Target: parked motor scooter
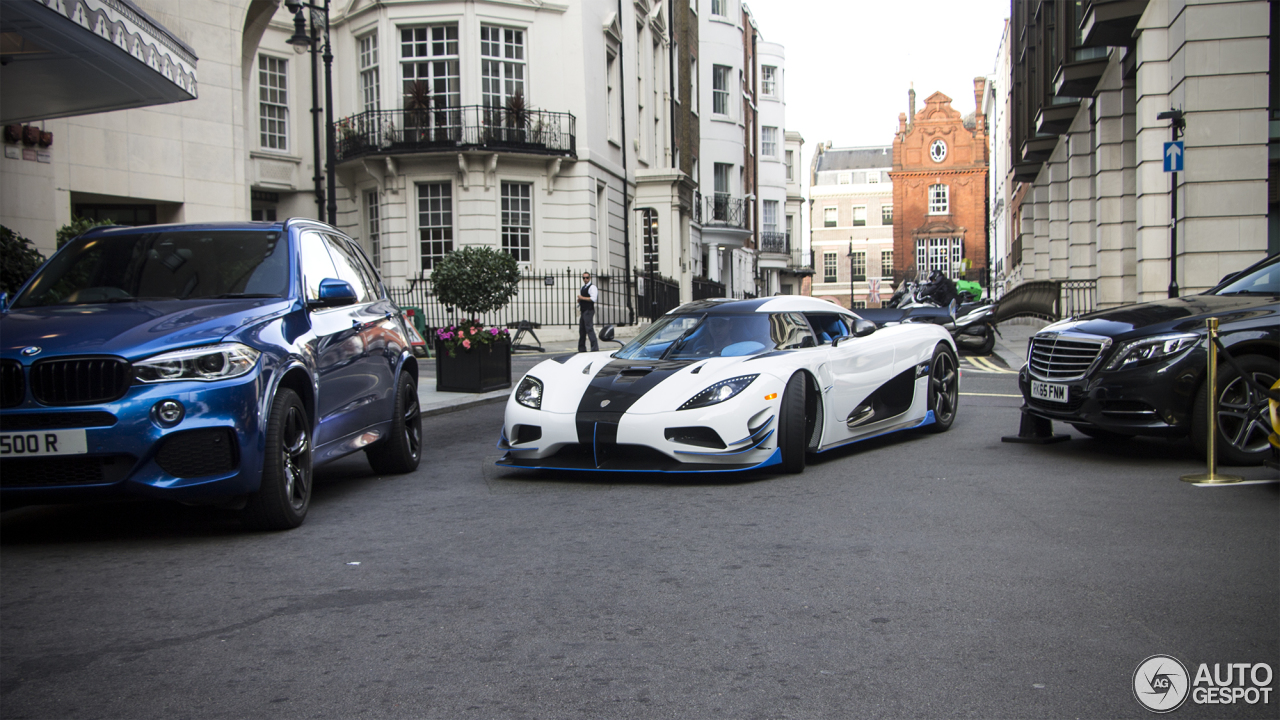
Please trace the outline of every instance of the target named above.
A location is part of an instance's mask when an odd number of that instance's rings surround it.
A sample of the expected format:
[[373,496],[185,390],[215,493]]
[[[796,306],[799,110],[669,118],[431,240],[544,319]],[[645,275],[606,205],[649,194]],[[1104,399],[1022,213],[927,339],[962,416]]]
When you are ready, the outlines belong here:
[[907,322],[929,322],[943,326],[951,333],[958,347],[979,354],[989,354],[993,350],[997,331],[994,320],[997,304],[987,301],[960,303],[970,298],[967,293],[962,296],[957,290],[954,281],[935,269],[924,282],[904,281],[881,309],[858,309],[857,314],[881,327]]

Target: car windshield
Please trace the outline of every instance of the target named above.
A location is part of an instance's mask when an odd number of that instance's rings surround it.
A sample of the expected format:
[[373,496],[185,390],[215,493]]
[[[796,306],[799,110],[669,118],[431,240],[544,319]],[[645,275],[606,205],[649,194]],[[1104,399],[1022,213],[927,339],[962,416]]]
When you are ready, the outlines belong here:
[[1280,294],[1280,255],[1274,257],[1267,263],[1251,272],[1231,281],[1220,289],[1212,293],[1218,295],[1241,294],[1272,295]]
[[751,355],[784,347],[801,345],[796,333],[812,336],[803,320],[793,313],[781,314],[746,313],[740,314],[667,315],[659,319],[644,332],[621,349],[615,356],[624,359],[688,359],[704,357],[730,357]]
[[79,238],[56,254],[12,305],[16,308],[55,305],[107,303],[160,299],[210,299],[282,297],[288,290],[288,249],[281,232],[264,230],[187,231],[132,231]]

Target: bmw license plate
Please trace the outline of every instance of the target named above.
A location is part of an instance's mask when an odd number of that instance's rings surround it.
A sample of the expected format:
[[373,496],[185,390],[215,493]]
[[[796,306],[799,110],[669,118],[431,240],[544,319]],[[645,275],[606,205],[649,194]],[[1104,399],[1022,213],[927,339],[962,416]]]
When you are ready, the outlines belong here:
[[86,431],[82,428],[71,430],[56,430],[0,433],[0,457],[24,457],[83,454],[87,453]]
[[1068,386],[1062,385],[1051,384],[1033,380],[1031,383],[1031,397],[1038,399],[1053,402],[1064,403],[1068,403]]

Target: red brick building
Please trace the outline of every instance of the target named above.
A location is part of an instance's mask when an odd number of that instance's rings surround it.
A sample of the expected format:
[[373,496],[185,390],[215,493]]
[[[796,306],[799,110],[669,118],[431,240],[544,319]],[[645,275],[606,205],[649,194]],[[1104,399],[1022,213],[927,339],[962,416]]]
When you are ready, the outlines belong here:
[[915,112],[915,90],[909,91],[911,123],[906,114],[899,114],[899,129],[893,142],[893,168],[889,175],[893,184],[894,226],[894,280],[926,275],[937,268],[952,276],[976,280],[985,277],[987,262],[986,207],[988,159],[988,141],[985,117],[981,111],[985,79],[975,77],[974,88],[977,111],[965,118],[951,106],[951,99],[938,91],[926,99],[924,109]]

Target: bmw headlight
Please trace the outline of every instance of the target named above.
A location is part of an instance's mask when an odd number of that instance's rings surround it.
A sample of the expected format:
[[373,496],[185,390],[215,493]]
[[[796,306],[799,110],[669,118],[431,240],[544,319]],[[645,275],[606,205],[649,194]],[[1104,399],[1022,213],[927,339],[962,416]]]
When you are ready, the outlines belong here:
[[1172,358],[1188,350],[1199,343],[1201,336],[1196,334],[1169,334],[1125,342],[1117,350],[1107,365],[1105,370],[1122,370],[1147,365]]
[[515,393],[515,397],[518,403],[530,408],[540,410],[544,387],[542,382],[538,379],[532,376],[526,375],[521,381],[518,386]]
[[750,374],[727,379],[719,382],[707,388],[691,398],[677,409],[681,410],[694,409],[705,407],[723,402],[735,396],[748,386],[757,378],[759,374]]
[[239,343],[224,343],[164,353],[133,363],[135,380],[142,383],[153,383],[184,380],[213,381],[237,377],[248,373],[254,366],[261,352]]

